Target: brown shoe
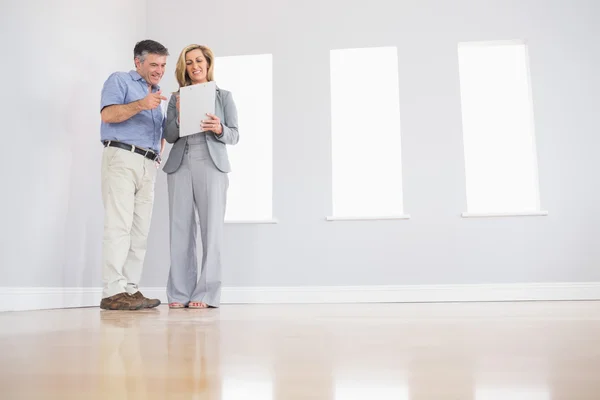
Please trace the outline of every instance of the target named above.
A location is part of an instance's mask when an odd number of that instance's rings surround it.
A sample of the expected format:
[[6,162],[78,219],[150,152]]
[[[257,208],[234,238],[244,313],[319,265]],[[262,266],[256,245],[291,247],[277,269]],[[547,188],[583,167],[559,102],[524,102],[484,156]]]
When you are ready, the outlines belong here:
[[143,301],[125,292],[124,293],[120,293],[101,300],[100,307],[101,309],[110,310],[137,310],[141,309],[144,305]]
[[142,301],[144,305],[143,307],[146,308],[153,308],[159,306],[162,302],[158,299],[151,299],[147,298],[139,291],[138,291],[131,296],[135,298]]

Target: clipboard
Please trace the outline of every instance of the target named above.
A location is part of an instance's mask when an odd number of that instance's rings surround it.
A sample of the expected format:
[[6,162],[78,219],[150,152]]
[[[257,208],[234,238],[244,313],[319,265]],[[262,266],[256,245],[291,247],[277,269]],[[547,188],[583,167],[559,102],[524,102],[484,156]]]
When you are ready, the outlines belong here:
[[215,114],[216,92],[216,83],[213,81],[182,87],[179,92],[180,98],[180,126],[179,133],[180,137],[187,136],[201,132],[201,121],[208,119],[207,113]]

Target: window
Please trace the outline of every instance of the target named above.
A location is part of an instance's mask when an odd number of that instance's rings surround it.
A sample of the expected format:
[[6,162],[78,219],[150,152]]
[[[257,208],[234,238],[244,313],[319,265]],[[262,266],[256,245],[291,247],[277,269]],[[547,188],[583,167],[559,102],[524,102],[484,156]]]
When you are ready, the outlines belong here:
[[231,92],[237,107],[240,136],[239,144],[227,147],[233,171],[229,174],[230,181],[225,220],[227,222],[272,222],[272,181],[273,167],[272,144],[273,140],[272,117],[272,56],[268,54],[260,55],[217,57],[215,61],[215,79],[217,86]]
[[332,138],[332,181],[333,215],[329,220],[340,219],[405,218],[403,211],[402,175],[397,48],[391,47],[331,50],[330,57]]
[[460,81],[468,213],[463,216],[518,214],[544,214],[540,209],[533,113],[527,51],[526,44],[516,41],[461,43],[458,47],[459,75]]

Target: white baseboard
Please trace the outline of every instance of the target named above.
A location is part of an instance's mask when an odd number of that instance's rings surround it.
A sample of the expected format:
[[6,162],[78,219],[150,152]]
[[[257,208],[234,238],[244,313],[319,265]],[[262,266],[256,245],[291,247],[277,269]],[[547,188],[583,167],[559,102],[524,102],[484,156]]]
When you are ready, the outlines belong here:
[[[222,304],[287,304],[342,303],[401,303],[424,302],[478,302],[501,301],[555,301],[578,300],[600,300],[600,282],[588,283],[532,283],[500,284],[444,285],[372,286],[316,286],[294,287],[224,287],[222,294]],[[70,287],[66,288],[32,287],[0,287],[0,311],[12,311],[83,307],[98,307],[101,299],[101,288],[84,288]],[[167,303],[165,288],[159,287],[147,287],[141,289],[145,296],[160,299],[163,303]]]
[[98,288],[68,287],[0,287],[0,311],[15,311],[28,310],[49,309],[82,307],[99,305],[102,290]]

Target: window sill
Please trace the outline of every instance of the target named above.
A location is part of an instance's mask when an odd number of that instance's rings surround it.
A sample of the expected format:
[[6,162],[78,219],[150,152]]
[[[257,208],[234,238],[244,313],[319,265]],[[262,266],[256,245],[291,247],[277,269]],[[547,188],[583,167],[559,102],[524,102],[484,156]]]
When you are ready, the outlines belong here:
[[509,217],[532,216],[547,216],[549,211],[528,211],[526,212],[516,212],[494,213],[475,213],[463,212],[462,215],[463,218],[470,218],[503,217]]
[[225,224],[277,224],[279,220],[273,219],[265,219],[263,220],[227,220],[226,219]]
[[385,216],[349,216],[345,217],[341,216],[330,216],[326,217],[326,221],[343,221],[376,220],[403,220],[410,219],[410,215],[404,214],[405,215]]

